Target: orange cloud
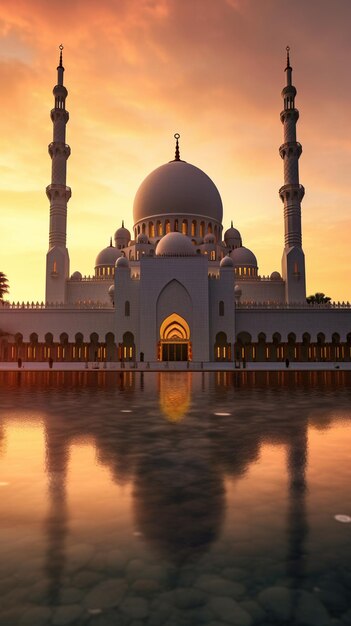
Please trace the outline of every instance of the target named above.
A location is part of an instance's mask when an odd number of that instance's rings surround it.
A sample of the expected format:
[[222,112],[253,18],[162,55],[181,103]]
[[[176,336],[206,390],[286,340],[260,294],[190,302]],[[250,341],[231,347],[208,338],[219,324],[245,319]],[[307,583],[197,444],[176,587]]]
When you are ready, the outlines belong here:
[[[182,157],[204,169],[218,186],[224,205],[225,227],[232,218],[244,237],[244,243],[256,252],[263,274],[279,268],[283,242],[282,206],[277,192],[283,181],[282,164],[277,150],[283,138],[279,115],[282,104],[280,92],[284,84],[285,45],[290,44],[300,118],[297,135],[304,148],[300,163],[301,181],[307,189],[303,205],[304,242],[308,272],[308,286],[329,293],[338,299],[351,299],[347,268],[350,264],[347,234],[351,231],[348,205],[351,138],[348,128],[348,104],[351,95],[350,81],[346,80],[345,60],[351,56],[349,29],[351,6],[348,0],[338,0],[338,11],[331,12],[329,0],[311,0],[307,3],[278,0],[262,3],[252,0],[111,0],[62,0],[59,4],[42,0],[0,0],[0,93],[2,152],[0,156],[0,182],[1,230],[7,234],[0,251],[0,269],[11,277],[11,296],[15,299],[42,299],[44,290],[43,281],[49,210],[44,188],[50,181],[50,160],[46,150],[53,134],[49,115],[58,58],[58,43],[64,43],[65,82],[70,93],[67,102],[70,118],[66,137],[73,151],[68,164],[68,183],[74,191],[69,205],[68,240],[73,269],[92,274],[95,256],[123,219],[131,229],[133,196],[147,172],[173,157],[173,132],[180,131]],[[23,274],[22,253],[12,252],[25,223],[26,265],[30,261],[32,283]],[[336,245],[344,254],[323,271],[324,260],[319,256],[326,243]]]

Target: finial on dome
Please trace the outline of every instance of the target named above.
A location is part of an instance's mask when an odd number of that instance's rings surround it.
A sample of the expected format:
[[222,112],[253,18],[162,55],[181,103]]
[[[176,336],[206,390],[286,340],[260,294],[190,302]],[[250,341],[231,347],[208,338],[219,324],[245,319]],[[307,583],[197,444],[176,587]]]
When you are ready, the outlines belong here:
[[122,220],[122,228],[124,228],[124,220]]
[[231,228],[233,228],[233,220],[231,220]]
[[110,247],[112,247],[112,235],[110,238]]
[[180,134],[175,132],[174,137],[176,140],[175,155],[175,159],[176,161],[180,161],[180,157],[179,142]]

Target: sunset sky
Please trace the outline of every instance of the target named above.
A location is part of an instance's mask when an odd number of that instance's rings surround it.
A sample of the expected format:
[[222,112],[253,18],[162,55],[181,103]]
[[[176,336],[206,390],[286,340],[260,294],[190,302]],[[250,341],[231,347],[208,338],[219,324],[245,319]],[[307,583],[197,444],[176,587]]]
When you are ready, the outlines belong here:
[[51,162],[46,147],[52,139],[52,124],[50,119],[60,43],[64,45],[65,83],[69,93],[66,104],[70,115],[66,136],[72,151],[68,164],[68,184],[73,189],[68,208],[68,244],[72,270],[92,275],[96,256],[123,220],[131,231],[133,198],[140,183],[151,170],[175,157],[173,133],[180,132],[181,158],[203,169],[215,182],[223,199],[225,229],[232,220],[243,236],[243,244],[255,252],[261,276],[280,269],[283,244],[283,208],[277,192],[283,181],[283,165],[277,149],[282,142],[282,127],[279,116],[282,107],[281,90],[284,85],[285,47],[290,45],[294,84],[298,90],[296,105],[299,110],[298,139],[304,148],[300,161],[300,182],[307,188],[302,208],[308,294],[321,290],[336,300],[351,300],[351,174],[351,128],[349,118],[351,103],[351,0],[105,0],[0,0],[0,146],[0,269],[9,277],[11,300],[40,301],[44,298],[45,256],[48,244],[49,203],[44,190],[50,182]]

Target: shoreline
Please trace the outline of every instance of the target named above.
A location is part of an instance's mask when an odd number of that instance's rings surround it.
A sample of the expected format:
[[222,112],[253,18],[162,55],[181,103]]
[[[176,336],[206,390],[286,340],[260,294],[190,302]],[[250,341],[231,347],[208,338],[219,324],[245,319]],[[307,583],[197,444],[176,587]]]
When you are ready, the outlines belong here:
[[196,362],[190,362],[188,367],[182,362],[155,362],[151,363],[141,362],[127,362],[123,363],[117,362],[101,362],[97,363],[93,362],[55,362],[50,369],[48,362],[24,362],[20,368],[17,363],[11,362],[0,362],[0,372],[14,371],[41,372],[78,372],[82,371],[97,372],[190,372],[213,372],[220,371],[233,372],[276,371],[351,371],[351,362],[291,362],[287,368],[285,362],[272,362],[268,363],[256,362],[247,362],[244,368],[242,362],[238,368],[235,363],[221,362],[204,362],[203,364]]

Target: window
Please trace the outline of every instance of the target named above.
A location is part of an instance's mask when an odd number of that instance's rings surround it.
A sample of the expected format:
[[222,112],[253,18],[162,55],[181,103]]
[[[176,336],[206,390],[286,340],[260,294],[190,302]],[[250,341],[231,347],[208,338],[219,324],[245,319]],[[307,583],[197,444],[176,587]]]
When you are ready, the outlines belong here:
[[220,301],[219,304],[219,316],[224,316],[224,301]]
[[125,301],[125,316],[128,317],[130,316],[130,303],[129,301]]
[[196,222],[197,221],[193,220],[191,226],[191,236],[194,237],[196,236]]
[[214,250],[210,252],[210,259],[211,261],[215,261],[216,259],[216,253]]

